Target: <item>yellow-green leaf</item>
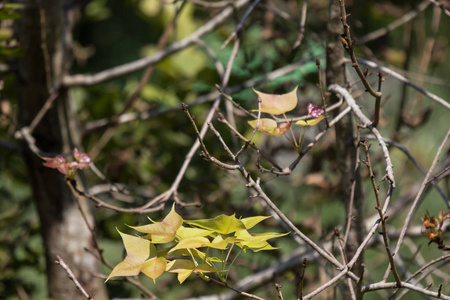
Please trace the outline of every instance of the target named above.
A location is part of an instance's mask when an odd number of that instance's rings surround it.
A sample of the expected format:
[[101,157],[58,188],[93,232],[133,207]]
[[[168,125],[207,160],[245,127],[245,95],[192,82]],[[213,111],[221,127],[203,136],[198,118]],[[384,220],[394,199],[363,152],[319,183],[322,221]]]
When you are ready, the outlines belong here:
[[324,116],[322,115],[317,118],[315,118],[307,120],[300,120],[295,123],[296,125],[305,126],[313,126],[317,124],[322,120],[324,119]]
[[219,249],[223,250],[227,248],[227,247],[230,242],[229,243],[229,238],[223,239],[223,238],[220,234],[213,239],[213,240],[208,246],[215,249]]
[[170,253],[171,253],[176,250],[183,249],[193,249],[197,248],[206,247],[210,244],[210,242],[207,238],[203,237],[194,237],[192,238],[187,238],[179,241],[169,252]]
[[172,241],[175,239],[177,230],[182,226],[183,220],[175,211],[174,206],[170,212],[163,220],[163,221],[152,224],[140,226],[129,226],[132,228],[140,232],[149,234],[144,238],[150,238],[153,243],[167,243]]
[[203,219],[199,220],[185,221],[185,223],[202,228],[210,230],[215,231],[221,234],[228,234],[236,231],[245,229],[245,227],[241,220],[237,219],[234,214],[232,216],[220,215],[214,218],[210,219]]
[[194,264],[192,261],[183,259],[177,259],[168,263],[166,269],[169,272],[174,273],[178,273],[178,279],[181,285],[192,273],[194,268]]
[[146,262],[144,264],[141,270],[143,273],[154,280],[160,276],[166,269],[167,261],[164,257],[154,257],[152,258]]
[[288,233],[283,234],[281,233],[271,233],[251,234],[246,230],[240,230],[235,233],[236,238],[236,244],[243,249],[248,248],[252,249],[254,251],[266,250],[275,249],[266,242],[269,239],[280,237],[288,234]]
[[257,216],[253,217],[250,217],[241,219],[246,229],[249,229],[253,227],[262,221],[266,219],[270,218],[270,216]]
[[166,270],[173,273],[178,273],[178,279],[181,285],[192,273],[208,273],[213,272],[220,273],[213,265],[203,264],[199,264],[196,267],[192,261],[183,259],[177,259],[168,263]]
[[194,237],[203,237],[208,235],[212,233],[212,231],[198,228],[190,228],[182,226],[177,230],[176,234],[179,239],[182,239]]
[[127,254],[124,260],[117,265],[113,270],[108,277],[106,281],[113,277],[118,276],[131,276],[138,275],[141,271],[146,261],[149,257],[150,253],[150,241],[142,238],[122,233],[119,231],[123,241]]
[[292,91],[285,94],[269,94],[263,93],[253,89],[258,96],[261,100],[261,112],[263,112],[278,115],[292,110],[296,107],[297,103],[297,87]]
[[[260,123],[257,130],[262,131],[269,135],[273,135],[277,136],[282,135],[288,131],[290,129],[291,125],[290,123],[277,123],[275,120],[267,118],[260,118]],[[257,120],[250,120],[252,121],[248,121],[248,123],[251,127],[256,128],[257,124]]]
[[206,260],[214,262],[222,262],[222,259],[220,259],[216,257],[209,256],[207,257],[206,253],[203,252],[198,250],[199,249],[181,249],[171,252],[170,254],[176,256],[174,255],[181,256],[187,256],[192,257],[192,256],[201,258],[202,260]]

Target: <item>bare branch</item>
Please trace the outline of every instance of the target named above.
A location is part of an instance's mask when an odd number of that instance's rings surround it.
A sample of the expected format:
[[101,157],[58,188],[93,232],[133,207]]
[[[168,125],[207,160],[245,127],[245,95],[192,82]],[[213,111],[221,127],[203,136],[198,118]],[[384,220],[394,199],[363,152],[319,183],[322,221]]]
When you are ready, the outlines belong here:
[[63,260],[59,255],[56,255],[57,259],[55,262],[56,263],[60,265],[66,272],[68,275],[69,279],[71,279],[79,290],[80,290],[83,295],[86,299],[91,300],[93,299],[86,291],[79,282],[73,273],[70,268]]
[[351,95],[349,94],[347,90],[335,84],[328,86],[328,89],[331,91],[340,94],[344,98],[351,108],[355,114],[361,121],[363,125],[368,127],[376,137],[382,149],[386,163],[386,175],[389,181],[392,182],[393,187],[395,188],[395,182],[393,170],[393,166],[390,157],[389,152],[383,138],[379,132],[372,124],[372,123],[362,112]]
[[385,27],[374,31],[367,34],[362,37],[357,39],[357,44],[364,44],[371,41],[383,36],[410,21],[415,18],[418,14],[426,9],[430,5],[430,0],[426,0],[422,2],[413,9]]
[[299,26],[299,33],[298,37],[296,41],[292,47],[292,49],[295,49],[299,47],[300,46],[305,34],[305,29],[306,17],[307,13],[308,1],[306,0],[304,0],[302,6],[300,21]]
[[407,84],[423,94],[433,100],[445,107],[445,108],[450,109],[450,102],[418,86],[410,81],[409,79],[402,75],[386,67],[372,61],[367,60],[363,59],[358,59],[358,62],[364,65],[366,65],[373,68],[377,68],[383,72],[384,73],[396,78],[401,81]]
[[[450,300],[450,296],[444,295],[441,293],[439,296],[437,292],[430,291],[424,288],[417,287],[417,286],[409,283],[403,282],[401,284],[402,289],[403,288],[409,289],[415,291],[416,291],[426,296],[428,296],[441,299]],[[395,288],[397,284],[396,282],[388,282],[390,283],[382,282],[372,284],[368,285],[362,287],[364,293],[367,292],[379,290],[384,289],[388,289]]]
[[[450,135],[450,130],[448,130],[446,135],[443,140],[436,154],[432,164],[428,172],[423,181],[419,191],[416,196],[413,203],[410,208],[408,214],[406,218],[394,252],[394,261],[398,252],[405,236],[407,228],[410,224],[411,220],[419,200],[431,174],[437,163],[440,155]],[[385,281],[389,270],[386,270],[385,276],[383,277]]]
[[229,16],[233,13],[235,9],[239,9],[247,4],[251,0],[239,0],[234,5],[234,7],[228,7],[224,9],[216,16],[209,21],[191,35],[173,44],[161,51],[156,52],[153,56],[147,57],[122,65],[105,70],[93,75],[73,75],[65,76],[63,80],[64,86],[68,87],[72,86],[93,85],[138,71],[150,65],[156,64],[168,56],[172,54],[188,47],[196,42],[199,38],[215,29],[221,24],[228,19]]
[[369,171],[369,176],[372,184],[372,188],[375,194],[376,204],[376,209],[379,213],[380,218],[381,222],[382,231],[381,232],[386,252],[388,256],[389,261],[391,270],[397,284],[399,288],[401,284],[401,280],[395,265],[392,253],[390,249],[389,241],[387,236],[386,223],[386,217],[383,213],[381,209],[381,204],[379,194],[379,189],[376,184],[375,180],[375,176],[373,172],[369,151],[370,145],[367,144],[367,140],[362,140],[360,143],[364,148],[366,156],[366,160],[364,161]]
[[242,28],[244,23],[254,9],[258,4],[261,1],[259,0],[254,0],[245,13],[238,24],[235,28],[235,29],[232,33],[225,41],[222,45],[220,49],[223,50],[228,44],[238,33]]
[[441,4],[439,1],[435,0],[427,0],[429,1],[435,5],[436,6],[440,8],[446,15],[450,17],[450,10],[449,8],[444,6],[444,4]]
[[382,94],[380,91],[375,91],[367,80],[366,75],[361,69],[358,63],[353,47],[355,43],[350,33],[350,27],[347,23],[347,15],[345,7],[345,0],[339,0],[341,13],[341,19],[344,29],[344,33],[342,37],[342,42],[345,49],[349,55],[352,62],[352,66],[355,70],[362,82],[367,91],[371,95],[375,98],[375,111],[373,125],[375,128],[378,124],[380,105]]

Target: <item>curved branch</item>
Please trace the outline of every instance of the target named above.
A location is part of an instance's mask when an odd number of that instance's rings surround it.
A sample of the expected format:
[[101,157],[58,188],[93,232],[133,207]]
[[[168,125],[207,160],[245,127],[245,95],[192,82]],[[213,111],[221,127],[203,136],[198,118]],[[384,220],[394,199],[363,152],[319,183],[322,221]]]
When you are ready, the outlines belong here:
[[379,131],[373,126],[371,121],[364,115],[349,92],[345,89],[336,84],[332,84],[327,88],[331,91],[340,94],[344,98],[355,114],[361,121],[363,125],[368,127],[373,133],[376,137],[382,149],[386,163],[386,175],[387,179],[391,182],[395,189],[395,182],[393,170],[393,166],[391,161],[388,149],[384,140]]

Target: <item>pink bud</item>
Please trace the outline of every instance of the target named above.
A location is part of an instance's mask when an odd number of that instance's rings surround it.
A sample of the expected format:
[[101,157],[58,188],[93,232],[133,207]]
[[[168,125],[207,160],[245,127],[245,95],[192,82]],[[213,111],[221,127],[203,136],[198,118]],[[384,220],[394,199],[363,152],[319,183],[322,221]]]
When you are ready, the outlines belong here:
[[322,113],[322,109],[319,107],[311,103],[309,103],[307,107],[308,113],[310,115],[315,118],[318,118]]
[[90,156],[87,154],[79,152],[77,148],[74,148],[73,153],[73,155],[77,163],[75,164],[73,164],[70,166],[76,168],[81,169],[88,168],[90,163],[92,162]]
[[66,160],[65,159],[62,155],[59,155],[54,158],[42,157],[40,157],[46,161],[42,164],[47,167],[56,169],[63,174],[67,174],[68,172],[68,164],[66,164]]

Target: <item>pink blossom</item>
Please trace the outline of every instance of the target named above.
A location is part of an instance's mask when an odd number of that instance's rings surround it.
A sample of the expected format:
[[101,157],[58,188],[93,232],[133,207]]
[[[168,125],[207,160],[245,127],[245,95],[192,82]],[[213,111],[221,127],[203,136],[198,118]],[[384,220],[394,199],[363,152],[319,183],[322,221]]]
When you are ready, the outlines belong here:
[[47,167],[56,169],[63,174],[67,174],[69,170],[69,164],[67,163],[66,162],[65,158],[61,155],[59,155],[54,158],[44,157],[40,157],[46,161],[42,164]]
[[75,157],[76,162],[74,165],[72,162],[71,166],[75,168],[81,169],[88,168],[91,162],[92,162],[90,157],[88,154],[79,152],[77,148],[74,148],[73,153],[74,159]]
[[308,113],[310,115],[315,118],[317,118],[322,115],[322,111],[321,107],[319,107],[311,103],[309,103],[307,107]]

